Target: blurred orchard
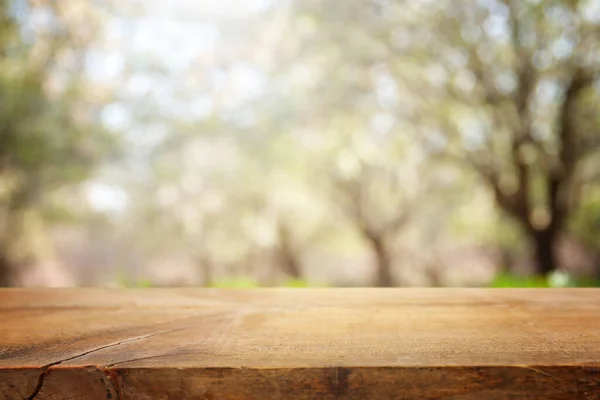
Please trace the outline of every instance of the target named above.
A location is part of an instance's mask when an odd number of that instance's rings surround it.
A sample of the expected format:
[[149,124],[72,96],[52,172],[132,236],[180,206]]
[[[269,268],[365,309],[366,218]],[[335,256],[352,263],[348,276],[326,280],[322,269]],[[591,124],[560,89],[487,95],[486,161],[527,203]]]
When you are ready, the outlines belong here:
[[334,1],[300,0],[0,0],[0,286],[594,286],[600,279],[600,0],[356,0]]

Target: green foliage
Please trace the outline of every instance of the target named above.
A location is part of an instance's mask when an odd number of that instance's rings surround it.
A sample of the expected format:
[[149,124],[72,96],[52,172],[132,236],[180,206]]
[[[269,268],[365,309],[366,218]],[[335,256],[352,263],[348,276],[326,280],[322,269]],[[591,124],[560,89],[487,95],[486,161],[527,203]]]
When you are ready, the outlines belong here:
[[[38,175],[51,185],[80,181],[86,177],[91,168],[106,155],[105,150],[112,145],[112,137],[102,130],[92,115],[92,110],[86,109],[81,101],[82,90],[81,81],[75,71],[59,71],[57,61],[60,57],[73,51],[68,42],[64,43],[61,38],[52,36],[35,38],[39,41],[45,41],[50,50],[41,58],[34,52],[38,43],[26,41],[19,32],[19,25],[12,20],[12,16],[5,14],[3,21],[3,34],[0,38],[0,50],[7,47],[19,51],[4,52],[0,64],[0,152],[3,167],[19,171],[29,175]],[[56,73],[68,73],[69,79],[63,80],[63,87],[51,94],[47,89],[49,83],[57,80]],[[55,15],[56,23],[60,25],[62,21]]]
[[506,273],[502,273],[495,278],[492,282],[490,286],[494,288],[516,288],[520,287],[527,288],[540,288],[549,287],[547,283],[545,278],[541,277],[521,277]]
[[41,216],[47,221],[51,223],[77,224],[80,223],[82,216],[74,210],[62,204],[50,204],[42,211]]
[[596,287],[600,286],[600,280],[595,279],[591,277],[581,276],[577,276],[565,271],[558,270],[551,273],[548,277],[548,282],[550,287]]
[[589,193],[584,199],[581,206],[577,211],[573,219],[572,225],[572,229],[577,237],[578,237],[586,244],[592,248],[600,249],[600,188],[596,188],[590,191]]
[[[27,72],[27,66],[23,66],[25,70],[12,73],[4,71],[0,72],[0,101],[4,106],[0,111],[0,122],[2,126],[0,133],[0,156],[3,160],[5,167],[32,176],[38,176],[42,183],[54,186],[83,180],[100,160],[109,154],[115,145],[114,137],[89,120],[87,123],[77,122],[73,119],[75,98],[68,96],[61,98],[50,98],[43,89],[44,82],[50,78],[48,71],[35,69]],[[29,61],[21,60],[26,65]]]
[[[87,96],[83,68],[71,66],[63,61],[72,58],[85,58],[88,47],[70,35],[72,21],[66,19],[53,5],[47,4],[25,6],[18,17],[11,10],[19,4],[8,0],[0,0],[0,188],[10,183],[9,190],[0,191],[0,213],[3,217],[0,226],[0,257],[6,259],[10,269],[19,264],[18,259],[36,260],[47,256],[46,246],[29,243],[14,251],[16,241],[31,242],[32,236],[44,236],[44,223],[22,229],[22,238],[15,238],[14,226],[23,224],[19,220],[24,211],[36,213],[42,223],[54,218],[65,220],[73,216],[66,207],[62,209],[54,208],[51,199],[57,189],[77,185],[86,179],[117,150],[117,136],[104,129],[99,120],[98,105]],[[29,29],[29,20],[40,8],[44,9],[56,29],[40,32]],[[32,37],[25,38],[24,30],[29,30]]]
[[314,282],[312,282],[302,279],[292,279],[287,281],[282,284],[282,287],[291,288],[302,288],[319,287],[323,287],[325,286]]
[[581,277],[583,278],[578,278],[576,281],[576,286],[574,287],[583,287],[596,288],[600,287],[600,280],[586,277]]
[[492,282],[490,286],[494,288],[555,288],[578,287],[596,287],[600,286],[600,281],[585,277],[581,277],[575,276],[564,271],[555,271],[546,278],[542,277],[522,277],[507,273],[499,274]]
[[128,274],[124,270],[119,270],[115,279],[119,288],[148,288],[152,287],[152,281],[145,279],[134,279],[130,278]]
[[561,271],[557,270],[548,275],[546,280],[549,287],[559,288],[563,287],[576,287],[580,285],[576,277],[565,271]]

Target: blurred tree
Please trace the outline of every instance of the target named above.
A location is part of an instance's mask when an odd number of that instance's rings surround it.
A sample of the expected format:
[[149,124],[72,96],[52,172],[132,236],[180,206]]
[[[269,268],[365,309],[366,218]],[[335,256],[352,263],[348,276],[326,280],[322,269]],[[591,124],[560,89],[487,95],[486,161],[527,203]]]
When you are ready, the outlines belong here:
[[590,163],[584,169],[584,173],[579,182],[582,188],[580,193],[581,201],[581,205],[576,211],[572,221],[571,227],[576,238],[590,251],[595,263],[595,279],[600,280],[600,181],[599,177],[600,167],[599,159],[597,154],[596,159],[591,158]]
[[[377,108],[398,120],[411,121],[431,156],[442,155],[476,172],[493,193],[497,207],[516,221],[533,245],[536,273],[544,275],[557,268],[556,252],[560,237],[567,233],[569,220],[580,205],[580,167],[600,146],[597,79],[600,68],[600,27],[596,1],[521,2],[508,0],[420,2],[416,3],[370,2],[369,6],[324,4],[307,0],[295,4],[293,25],[300,40],[290,58],[296,69],[311,63],[318,72],[307,84],[321,107],[310,115],[311,120],[321,117],[331,120],[338,107],[346,114],[372,116]],[[362,190],[353,189],[355,198]]]
[[[347,151],[340,156],[338,168],[329,168],[333,186],[333,200],[340,208],[356,229],[374,255],[375,267],[374,285],[380,287],[391,287],[398,283],[393,275],[394,263],[394,253],[391,247],[391,242],[415,215],[422,199],[415,191],[423,188],[414,189],[415,182],[402,173],[403,169],[397,164],[371,158],[365,158]],[[375,157],[381,157],[382,155],[371,154]]]
[[273,275],[277,276],[282,272],[288,280],[297,281],[306,281],[305,257],[318,246],[319,242],[329,235],[331,221],[324,219],[323,200],[316,197],[314,191],[310,189],[306,183],[301,181],[298,176],[294,177],[288,170],[285,178],[273,179],[269,184],[269,188],[264,191],[266,206],[269,213],[272,233],[272,243],[271,248],[274,267]]
[[556,253],[559,240],[567,231],[569,219],[580,204],[578,177],[582,163],[600,147],[600,126],[597,113],[599,98],[596,83],[600,73],[600,47],[598,19],[590,15],[594,1],[519,2],[507,0],[478,2],[439,2],[437,12],[430,10],[426,24],[434,23],[438,26],[434,33],[407,46],[422,66],[422,71],[412,70],[398,72],[413,89],[422,96],[423,113],[415,117],[429,147],[475,171],[494,194],[497,205],[517,222],[533,244],[536,273],[546,275],[558,267]]
[[281,267],[286,275],[293,279],[298,280],[303,279],[304,273],[303,275],[302,260],[297,255],[299,254],[299,250],[293,240],[290,226],[282,220],[277,223],[277,238],[278,236],[277,257],[278,263]]
[[[292,2],[264,2],[260,10],[244,11],[250,1],[227,13],[213,3],[167,5],[133,0],[118,8],[122,14],[109,20],[114,47],[90,60],[121,59],[125,71],[117,98],[103,110],[104,122],[122,135],[127,147],[127,161],[115,172],[133,204],[119,223],[130,227],[131,242],[142,248],[148,265],[156,258],[175,254],[196,267],[192,282],[219,283],[225,275],[243,275],[272,286],[283,276],[303,280],[321,265],[314,256],[326,258],[333,277],[357,268],[355,276],[337,281],[366,279],[366,252],[373,253],[375,285],[411,284],[408,274],[428,276],[431,283],[451,282],[449,271],[468,263],[458,246],[493,245],[512,255],[525,249],[519,227],[536,247],[537,271],[542,275],[555,268],[557,239],[569,231],[567,221],[581,238],[595,235],[594,225],[586,223],[595,209],[592,203],[594,150],[598,140],[595,79],[598,49],[594,32],[599,17],[590,17],[590,2],[532,1],[510,4],[495,0],[394,2],[349,0],[343,3],[303,0]],[[53,103],[62,114],[80,94],[75,90],[71,98],[60,96]],[[336,247],[323,240],[332,224],[336,227]],[[503,214],[501,229],[495,229],[495,204]],[[5,175],[3,189],[23,178]],[[72,45],[70,38],[56,50],[61,54]]]
[[[31,240],[43,234],[43,221],[39,213],[48,192],[64,185],[81,182],[112,145],[112,138],[99,129],[92,105],[79,96],[81,65],[75,61],[83,57],[80,37],[72,29],[75,21],[70,20],[69,7],[51,2],[38,2],[30,4],[24,1],[2,0],[0,7],[0,127],[0,212],[0,227],[0,286],[17,284],[24,267],[39,260],[41,248]],[[87,21],[88,29],[94,25]]]
[[388,67],[395,63],[386,48],[385,33],[404,20],[398,10],[392,11],[393,17],[381,12],[375,1],[364,4],[325,4],[315,1],[308,0],[292,3],[287,37],[291,37],[282,46],[280,53],[281,60],[274,74],[285,84],[287,98],[293,96],[288,117],[288,124],[295,127],[296,148],[313,155],[320,161],[312,167],[315,175],[312,179],[322,183],[326,199],[340,210],[352,229],[356,231],[373,257],[375,267],[372,285],[386,287],[404,283],[394,276],[394,269],[397,264],[395,239],[417,213],[425,209],[423,202],[431,170],[426,155],[414,140],[411,127],[405,123],[405,112],[411,105],[410,99],[401,97]]
[[517,2],[489,0],[480,2],[466,1],[428,2],[410,5],[410,12],[388,3],[380,3],[385,9],[379,18],[405,22],[401,28],[386,24],[371,33],[372,40],[383,39],[388,51],[383,63],[398,92],[404,89],[413,100],[420,96],[420,104],[403,113],[413,123],[430,154],[442,155],[476,172],[493,193],[498,207],[515,220],[532,243],[537,274],[546,275],[558,267],[556,253],[559,240],[567,231],[569,218],[579,206],[579,174],[582,163],[599,148],[600,134],[597,112],[599,98],[596,83],[600,69],[599,25],[592,1]]

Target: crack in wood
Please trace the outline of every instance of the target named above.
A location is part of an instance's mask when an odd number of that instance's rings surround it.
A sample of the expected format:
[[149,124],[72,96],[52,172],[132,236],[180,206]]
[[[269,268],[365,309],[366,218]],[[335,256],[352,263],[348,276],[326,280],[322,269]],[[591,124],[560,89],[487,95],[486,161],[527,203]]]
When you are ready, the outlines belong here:
[[105,375],[114,391],[117,397],[117,400],[122,400],[123,398],[118,385],[113,376],[113,374],[117,376],[117,372],[109,369],[107,367],[100,371]]
[[[145,339],[172,331],[171,329],[167,331],[164,331],[135,337],[122,340],[121,341],[94,348],[88,351],[83,352],[74,356],[63,359],[44,365],[40,370],[37,383],[33,391],[26,399],[29,400],[33,400],[38,395],[42,388],[46,377],[49,372],[51,367],[58,365],[62,363],[76,359],[83,356],[109,348],[115,347],[120,345]],[[116,395],[119,395],[118,390]]]
[[50,367],[56,364],[49,364],[43,367],[42,368],[40,374],[39,374],[37,383],[33,391],[30,395],[25,398],[28,400],[33,400],[39,393],[40,392],[44,382],[46,375],[47,374]]

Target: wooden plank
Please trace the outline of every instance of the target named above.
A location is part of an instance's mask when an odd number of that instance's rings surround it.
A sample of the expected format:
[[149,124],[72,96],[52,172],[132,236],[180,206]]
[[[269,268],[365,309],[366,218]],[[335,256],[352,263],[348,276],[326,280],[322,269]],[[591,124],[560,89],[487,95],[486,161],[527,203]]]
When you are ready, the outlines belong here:
[[118,290],[96,289],[0,289],[0,399],[445,399],[600,399],[600,291],[596,289],[269,289],[261,290],[161,289]]

